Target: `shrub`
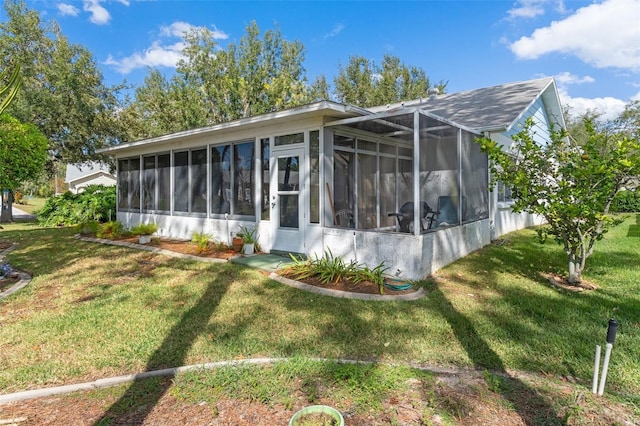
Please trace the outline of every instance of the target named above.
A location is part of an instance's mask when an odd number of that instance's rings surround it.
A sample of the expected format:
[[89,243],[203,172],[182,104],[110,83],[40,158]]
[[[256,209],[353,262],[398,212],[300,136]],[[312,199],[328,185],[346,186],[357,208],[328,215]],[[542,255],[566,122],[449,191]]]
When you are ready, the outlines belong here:
[[612,202],[610,209],[611,212],[623,213],[624,212],[640,212],[640,194],[637,190],[633,191],[625,190],[627,191],[621,191],[616,194]]
[[41,225],[47,226],[73,225],[92,221],[105,222],[115,215],[116,207],[116,187],[106,187],[102,185],[91,185],[82,193],[78,194],[74,194],[67,192],[59,196],[49,198],[43,207],[38,213],[38,220]]
[[151,235],[157,231],[158,230],[158,226],[154,223],[148,223],[144,224],[142,223],[132,228],[131,229],[131,234],[136,235]]
[[192,242],[196,244],[197,252],[202,253],[208,250],[209,244],[211,238],[209,234],[202,232],[194,232],[192,235]]
[[124,231],[124,227],[121,222],[114,221],[110,221],[100,225],[96,234],[97,237],[100,238],[112,239],[117,238],[123,235]]

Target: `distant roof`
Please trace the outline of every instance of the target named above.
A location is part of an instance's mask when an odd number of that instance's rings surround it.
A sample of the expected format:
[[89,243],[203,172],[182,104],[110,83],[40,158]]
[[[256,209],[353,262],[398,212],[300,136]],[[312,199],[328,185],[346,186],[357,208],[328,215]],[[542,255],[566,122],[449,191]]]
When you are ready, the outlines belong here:
[[66,173],[65,182],[67,183],[72,182],[81,178],[101,172],[113,175],[110,171],[109,165],[101,162],[89,162],[87,163],[68,164],[66,168]]
[[400,103],[369,108],[373,112],[377,112],[405,107],[423,106],[426,111],[473,129],[480,130],[508,130],[529,107],[540,97],[546,98],[545,105],[553,110],[547,112],[557,124],[564,125],[562,115],[553,78],[552,77],[505,84],[473,90],[441,95]]

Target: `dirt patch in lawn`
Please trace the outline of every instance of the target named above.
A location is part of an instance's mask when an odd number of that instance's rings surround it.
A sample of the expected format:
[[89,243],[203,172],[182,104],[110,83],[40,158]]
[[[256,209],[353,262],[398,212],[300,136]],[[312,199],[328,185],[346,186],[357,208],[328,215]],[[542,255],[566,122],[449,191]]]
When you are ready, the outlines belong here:
[[[321,404],[332,406],[341,410],[347,426],[416,425],[529,425],[538,424],[561,425],[586,425],[636,424],[640,420],[629,408],[605,398],[595,398],[584,386],[547,380],[535,375],[518,375],[518,379],[504,379],[527,384],[520,387],[505,381],[505,386],[511,386],[509,394],[491,389],[479,371],[463,370],[453,374],[437,374],[433,382],[412,381],[409,391],[389,394],[377,409],[358,410],[352,401],[346,400],[335,401],[316,394],[312,403],[303,383],[295,389],[287,406],[280,403],[263,403],[223,397],[210,402],[200,401],[187,401],[176,396],[170,377],[158,380],[156,386],[163,394],[150,399],[144,395],[127,402],[126,408],[114,410],[113,406],[128,387],[124,386],[98,391],[82,392],[66,396],[49,397],[12,403],[0,407],[0,420],[19,425],[58,425],[62,424],[85,425],[105,424],[122,425],[127,424],[148,425],[286,425],[295,412],[308,405]],[[544,395],[534,391],[540,398],[530,398],[533,388],[544,389]],[[154,386],[148,386],[147,391],[154,393]],[[102,419],[107,412],[110,420]]]

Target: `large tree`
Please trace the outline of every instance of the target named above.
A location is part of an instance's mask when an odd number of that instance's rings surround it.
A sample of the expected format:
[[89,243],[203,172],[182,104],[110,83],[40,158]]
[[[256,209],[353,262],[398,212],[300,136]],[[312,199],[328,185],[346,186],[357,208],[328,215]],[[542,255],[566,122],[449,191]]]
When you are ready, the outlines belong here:
[[7,20],[0,24],[0,66],[6,66],[11,62],[21,64],[22,84],[14,103],[6,110],[22,122],[35,124],[49,141],[50,154],[56,159],[65,162],[86,161],[94,155],[95,149],[114,142],[122,134],[114,117],[118,106],[116,96],[119,87],[105,87],[103,78],[91,54],[85,47],[72,43],[63,35],[55,22],[43,21],[37,11],[29,10],[22,0],[6,0],[5,5]]
[[[380,66],[362,56],[350,56],[348,64],[344,67],[340,66],[338,73],[334,78],[335,91],[338,101],[366,108],[373,106],[421,98],[427,98],[431,83],[425,72],[420,68],[407,66],[398,57],[386,54]],[[441,81],[434,86],[443,94],[447,83]]]
[[[45,136],[32,124],[25,124],[6,114],[0,114],[0,189],[7,190],[11,193],[24,181],[36,178],[42,171],[47,155],[48,143]],[[1,212],[0,220],[9,222],[12,218],[11,209],[11,197],[9,197],[8,209]]]
[[252,22],[246,28],[246,32],[239,43],[230,43],[224,48],[215,41],[213,32],[205,28],[194,29],[185,36],[184,59],[179,62],[176,73],[170,80],[157,71],[151,71],[143,83],[135,92],[135,99],[121,116],[131,122],[142,120],[147,123],[128,126],[135,131],[130,134],[131,138],[147,137],[240,119],[304,104],[310,97],[303,65],[304,57],[302,44],[297,41],[286,41],[278,29],[261,32],[256,23]]
[[576,286],[581,283],[586,261],[593,253],[595,242],[602,238],[614,221],[608,214],[611,203],[616,193],[631,180],[640,173],[640,141],[622,132],[613,132],[605,128],[598,128],[593,120],[587,117],[583,122],[583,131],[576,139],[562,130],[552,130],[549,140],[539,144],[536,137],[533,122],[530,118],[522,131],[513,136],[513,145],[504,149],[493,140],[484,137],[479,140],[482,150],[487,153],[491,162],[492,184],[499,180],[511,187],[514,200],[513,211],[540,215],[546,219],[546,226],[538,230],[541,239],[551,236],[562,245],[568,257],[568,281]]

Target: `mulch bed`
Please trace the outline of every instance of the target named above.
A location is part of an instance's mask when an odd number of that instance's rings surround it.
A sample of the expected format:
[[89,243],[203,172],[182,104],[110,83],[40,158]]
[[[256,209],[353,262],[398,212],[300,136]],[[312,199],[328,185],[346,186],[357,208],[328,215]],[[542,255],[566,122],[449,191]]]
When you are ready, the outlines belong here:
[[[184,254],[207,258],[218,258],[227,260],[235,256],[239,256],[239,253],[229,248],[221,250],[211,248],[204,252],[198,252],[196,245],[189,241],[158,237],[154,237],[149,244],[144,245]],[[380,290],[377,284],[369,281],[364,281],[357,284],[346,280],[340,280],[326,285],[316,278],[308,278],[302,279],[296,278],[284,269],[277,272],[282,276],[302,282],[306,284],[328,289],[355,293],[370,294],[380,294]],[[385,295],[399,295],[414,293],[418,288],[412,288],[408,290],[395,290],[385,287],[384,292]],[[122,237],[113,240],[138,244],[138,237]]]

